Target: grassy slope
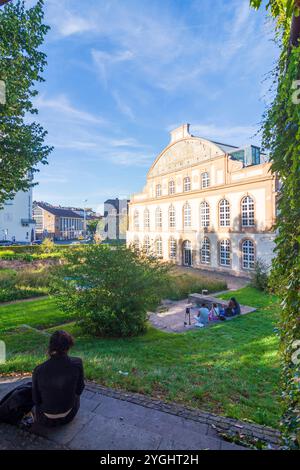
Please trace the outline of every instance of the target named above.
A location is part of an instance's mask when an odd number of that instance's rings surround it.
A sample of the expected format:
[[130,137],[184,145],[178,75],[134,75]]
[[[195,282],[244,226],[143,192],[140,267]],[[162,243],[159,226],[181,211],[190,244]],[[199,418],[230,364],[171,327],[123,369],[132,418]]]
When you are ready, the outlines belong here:
[[[279,378],[279,370],[277,353],[278,341],[273,330],[277,318],[278,306],[274,308],[275,298],[262,294],[251,288],[246,288],[234,293],[241,303],[259,307],[258,311],[250,315],[219,324],[205,330],[190,331],[183,334],[170,334],[150,328],[146,336],[129,339],[97,339],[81,335],[77,327],[72,324],[65,327],[76,336],[76,346],[73,353],[83,357],[87,377],[106,385],[146,393],[159,398],[175,401],[242,419],[247,419],[263,424],[277,426],[280,414],[277,386]],[[36,332],[13,332],[0,334],[6,342],[9,355],[7,364],[0,366],[0,372],[29,371],[38,363],[43,360],[48,337]],[[23,305],[23,319],[15,305],[0,308],[0,332],[3,318],[5,328],[18,322],[34,325],[56,325],[62,318],[51,300],[42,300]],[[128,376],[121,375],[118,371],[129,372]],[[43,320],[36,319],[39,311]],[[230,297],[232,292],[223,297]],[[3,308],[5,313],[2,318]]]

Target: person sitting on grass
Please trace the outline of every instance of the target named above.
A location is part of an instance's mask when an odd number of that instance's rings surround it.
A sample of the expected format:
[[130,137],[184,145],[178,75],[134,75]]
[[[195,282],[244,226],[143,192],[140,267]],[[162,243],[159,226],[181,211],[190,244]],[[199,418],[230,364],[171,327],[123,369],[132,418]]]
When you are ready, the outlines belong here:
[[73,337],[68,333],[64,331],[57,331],[51,335],[48,349],[49,359],[34,369],[32,380],[32,397],[34,405],[33,416],[34,414],[34,421],[40,424],[51,427],[66,424],[72,421],[78,412],[80,405],[80,396],[85,388],[83,366],[81,358],[71,357],[67,354],[74,343]]
[[218,321],[219,319],[220,314],[218,305],[215,303],[213,303],[212,307],[209,313],[209,320],[210,322],[214,321]]
[[202,327],[207,325],[209,320],[209,310],[205,304],[206,303],[203,303],[200,308],[198,312],[198,314],[195,318],[197,321],[196,326]]
[[236,316],[241,314],[241,309],[239,304],[235,298],[233,297],[232,297],[229,302],[228,306],[226,309],[226,317],[231,317]]

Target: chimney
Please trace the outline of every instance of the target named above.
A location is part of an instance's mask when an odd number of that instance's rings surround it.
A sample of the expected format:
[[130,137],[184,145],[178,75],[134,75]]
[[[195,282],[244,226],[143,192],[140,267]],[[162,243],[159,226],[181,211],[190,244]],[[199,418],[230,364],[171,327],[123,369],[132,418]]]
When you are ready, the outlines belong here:
[[186,123],[188,124],[184,124],[175,129],[170,132],[171,138],[171,142],[169,143],[173,143],[179,140],[184,138],[191,137],[191,135],[189,131],[190,124]]

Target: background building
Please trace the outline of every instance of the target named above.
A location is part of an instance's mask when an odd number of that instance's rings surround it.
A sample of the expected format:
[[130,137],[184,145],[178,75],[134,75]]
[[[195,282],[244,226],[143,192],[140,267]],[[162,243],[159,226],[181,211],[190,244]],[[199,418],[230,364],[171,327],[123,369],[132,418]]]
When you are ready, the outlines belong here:
[[21,191],[16,194],[14,198],[5,202],[2,209],[0,209],[0,241],[8,240],[9,241],[23,243],[29,243],[35,240],[35,222],[32,216],[32,189],[25,192]]
[[39,239],[50,238],[54,240],[69,240],[76,239],[84,235],[84,217],[73,211],[72,210],[59,207],[52,206],[49,204],[42,202],[34,202],[33,215],[36,222],[36,238]]
[[189,125],[185,124],[171,132],[171,142],[157,158],[148,172],[146,185],[142,193],[133,196],[129,206],[129,229],[127,233],[127,244],[132,244],[163,259],[182,265],[246,275],[254,268],[255,261],[259,258],[270,264],[273,254],[275,234],[273,230],[276,214],[276,199],[278,184],[276,178],[270,171],[270,165],[258,147],[251,146],[241,150],[234,146],[217,143],[193,136],[189,132]]
[[126,241],[126,233],[128,226],[128,205],[129,201],[126,199],[117,199],[108,199],[104,204],[104,233],[103,238],[113,240]]

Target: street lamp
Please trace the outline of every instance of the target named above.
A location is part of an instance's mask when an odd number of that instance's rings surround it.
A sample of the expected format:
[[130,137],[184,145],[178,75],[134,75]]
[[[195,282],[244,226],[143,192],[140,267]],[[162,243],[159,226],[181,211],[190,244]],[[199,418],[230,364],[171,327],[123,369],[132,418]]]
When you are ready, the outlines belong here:
[[85,205],[88,201],[88,199],[87,199],[83,201],[84,205],[83,209],[84,219],[83,227],[84,231],[84,237],[86,237],[86,212]]

